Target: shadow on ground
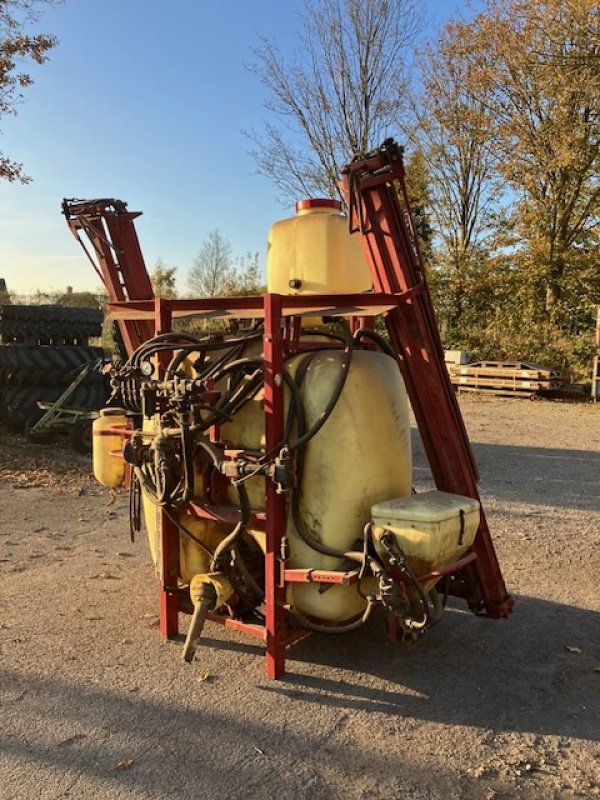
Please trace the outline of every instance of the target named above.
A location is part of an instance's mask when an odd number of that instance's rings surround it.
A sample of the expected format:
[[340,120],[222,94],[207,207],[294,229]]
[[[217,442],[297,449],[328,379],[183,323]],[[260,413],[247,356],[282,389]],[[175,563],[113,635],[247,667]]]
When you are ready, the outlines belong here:
[[[339,719],[339,711],[371,712],[374,737],[397,719],[434,721],[448,725],[474,726],[499,733],[513,731],[592,739],[598,734],[597,684],[600,677],[594,670],[599,614],[529,597],[519,597],[516,613],[508,620],[490,621],[451,608],[444,622],[415,648],[407,649],[388,641],[376,619],[370,627],[344,637],[312,636],[289,649],[288,674],[283,682],[250,681],[247,690],[273,696],[264,706],[268,713],[259,721],[246,718],[242,707],[234,714],[231,702],[221,702],[228,685],[215,685],[208,711],[194,708],[194,703],[167,702],[53,678],[31,676],[7,670],[1,672],[0,684],[30,698],[23,708],[25,730],[40,731],[36,718],[51,730],[54,722],[84,731],[57,744],[43,732],[19,738],[4,725],[0,738],[5,755],[17,761],[99,777],[122,787],[145,787],[160,797],[183,796],[197,780],[223,797],[237,797],[244,786],[244,797],[264,797],[277,790],[287,797],[317,798],[335,796],[336,787],[328,782],[327,763],[385,774],[387,756],[381,752],[381,763],[369,752],[345,744],[341,753],[322,725],[313,732],[286,729],[286,718],[310,718],[306,706],[313,705],[316,720],[332,710],[331,720]],[[262,648],[236,640],[212,639],[213,628],[202,643],[226,650],[262,655]],[[115,771],[115,745],[144,763],[143,770]],[[479,796],[468,775],[460,777],[464,797]],[[406,765],[402,778],[423,783],[427,776]],[[444,782],[444,773],[432,767],[431,775]],[[569,652],[565,645],[577,645],[582,653]],[[172,792],[175,780],[181,795]],[[268,763],[260,754],[268,751]]]
[[[343,708],[380,712],[455,725],[467,725],[497,731],[515,731],[596,739],[600,728],[600,709],[598,702],[600,645],[598,638],[600,615],[591,611],[522,596],[517,598],[514,614],[506,620],[479,619],[467,612],[450,610],[440,625],[412,649],[390,642],[376,622],[370,628],[325,644],[323,636],[312,636],[287,652],[293,661],[284,685],[274,683],[264,686],[265,691],[285,694],[299,687],[303,701],[334,705]],[[315,662],[356,672],[356,680],[334,680],[304,675],[299,663]],[[380,679],[374,685],[364,686],[364,674]],[[582,653],[571,652],[568,647],[580,648]],[[457,697],[469,699],[458,702]]]
[[[578,509],[598,511],[600,500],[600,452],[587,450],[572,450],[483,443],[471,443],[481,478],[481,490],[499,500],[514,502],[525,502],[541,506],[561,506],[567,509]],[[431,474],[417,430],[413,429],[412,434],[414,461],[414,480],[416,485],[426,485],[432,483]],[[493,475],[493,483],[488,479]]]

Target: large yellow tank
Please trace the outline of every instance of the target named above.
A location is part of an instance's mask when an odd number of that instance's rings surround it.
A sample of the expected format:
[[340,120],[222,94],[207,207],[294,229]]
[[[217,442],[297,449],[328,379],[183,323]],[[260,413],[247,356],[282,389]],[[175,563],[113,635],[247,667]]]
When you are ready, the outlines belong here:
[[[186,584],[190,583],[195,575],[208,572],[210,568],[210,559],[206,552],[185,535],[180,535],[179,540],[180,574],[181,581]],[[178,512],[177,516],[179,521],[194,536],[202,541],[210,551],[214,551],[219,542],[226,536],[230,529],[227,525],[214,521],[198,519],[184,512]],[[158,533],[160,525],[161,508],[153,503],[146,494],[142,492],[142,505],[147,536],[152,559],[157,570],[160,557],[160,543]],[[158,430],[157,418],[144,418],[142,430],[147,434],[156,434]],[[203,480],[201,475],[195,474],[195,491],[198,496],[202,495]]]
[[[345,551],[359,547],[364,527],[371,519],[371,506],[382,501],[410,494],[412,473],[408,402],[402,378],[393,360],[383,353],[357,350],[353,354],[350,368],[342,393],[327,422],[306,446],[300,509],[305,529],[323,545]],[[366,602],[355,586],[333,585],[324,592],[319,584],[296,584],[289,587],[287,600],[294,609],[318,619],[340,622],[354,618],[364,610]],[[315,423],[330,399],[339,375],[342,353],[338,350],[323,350],[314,356],[304,378],[301,389],[308,428]],[[236,414],[233,421],[221,425],[221,436],[235,448],[255,450],[265,446],[263,396],[260,392]],[[354,568],[341,559],[320,554],[305,544],[296,529],[288,509],[287,536],[290,568],[343,569]],[[208,570],[208,559],[201,549],[186,537],[181,536],[181,579],[188,584],[193,575]],[[212,550],[229,528],[180,514],[179,519]],[[264,510],[265,478],[255,477],[245,483],[253,511]],[[157,562],[156,507],[144,499],[144,509],[152,556]],[[287,367],[292,376],[305,355],[298,355],[288,362]],[[252,535],[264,550],[264,532],[250,531]],[[144,430],[152,431],[153,421],[145,421]],[[237,500],[233,487],[230,493],[231,503]]]
[[267,277],[268,291],[281,294],[322,294],[359,293],[371,290],[372,284],[370,272],[357,237],[349,234],[347,217],[340,213],[341,205],[338,201],[326,199],[309,199],[296,202],[296,216],[276,222],[270,227],[267,257]]

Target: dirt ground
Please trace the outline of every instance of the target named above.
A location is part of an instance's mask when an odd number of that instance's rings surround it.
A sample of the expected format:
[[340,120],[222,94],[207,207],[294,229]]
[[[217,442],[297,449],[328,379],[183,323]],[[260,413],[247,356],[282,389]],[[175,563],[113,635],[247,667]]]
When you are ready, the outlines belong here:
[[[181,642],[163,642],[157,632],[157,589],[144,541],[129,542],[126,494],[114,499],[89,479],[89,464],[40,447],[31,461],[29,446],[0,431],[0,800],[163,798],[405,800],[563,799],[600,797],[600,641],[598,576],[600,571],[600,406],[467,397],[461,403],[480,469],[484,503],[509,588],[516,598],[514,614],[503,622],[477,618],[456,604],[416,648],[406,649],[387,640],[380,617],[346,637],[311,636],[289,650],[288,675],[281,683],[265,680],[261,649],[254,641],[210,625],[192,666],[180,662]],[[416,482],[419,489],[428,486],[428,469],[416,442]]]

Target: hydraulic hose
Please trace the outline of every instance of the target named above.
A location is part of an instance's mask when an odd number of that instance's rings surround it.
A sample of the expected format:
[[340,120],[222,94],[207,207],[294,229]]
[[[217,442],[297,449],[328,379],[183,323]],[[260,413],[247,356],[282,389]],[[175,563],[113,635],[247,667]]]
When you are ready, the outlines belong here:
[[[240,507],[240,519],[233,529],[217,546],[213,554],[210,567],[211,571],[217,571],[219,560],[223,553],[234,546],[240,536],[246,528],[250,518],[251,512],[251,508],[247,492],[243,483],[234,483],[237,491]],[[208,455],[217,470],[220,465],[218,454],[212,446],[207,442],[201,440],[197,442],[197,447],[205,451]]]
[[374,331],[366,328],[361,328],[355,333],[353,337],[355,344],[359,344],[362,339],[369,339],[375,343],[383,352],[391,357],[395,360],[397,360],[396,355],[391,345],[387,339]]
[[167,518],[188,538],[196,544],[212,559],[214,554],[206,545],[185,526],[180,521],[176,516],[174,516],[165,508],[163,510]]
[[345,344],[339,376],[332,394],[325,408],[313,425],[302,435],[292,443],[289,444],[290,451],[296,450],[302,447],[318,433],[328,419],[339,399],[345,385],[351,362],[354,345],[353,339],[348,331],[345,331]]
[[250,518],[251,510],[246,490],[244,484],[235,484],[240,502],[240,519],[230,534],[227,535],[216,547],[210,567],[211,571],[216,571],[219,567],[219,561],[221,557],[226,551],[234,546],[239,538],[246,528]]
[[375,600],[370,597],[367,600],[367,605],[362,615],[357,619],[349,623],[338,625],[327,625],[314,622],[302,614],[296,611],[289,612],[293,618],[297,620],[300,626],[317,633],[338,635],[352,632],[361,626],[368,620],[371,615],[375,605]]

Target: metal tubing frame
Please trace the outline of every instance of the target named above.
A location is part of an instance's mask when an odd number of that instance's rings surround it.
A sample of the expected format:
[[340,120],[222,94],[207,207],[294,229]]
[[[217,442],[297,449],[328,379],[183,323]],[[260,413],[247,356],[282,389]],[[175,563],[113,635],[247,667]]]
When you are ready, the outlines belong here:
[[[266,530],[265,577],[265,626],[261,626],[213,614],[207,616],[208,620],[265,641],[266,647],[266,675],[276,680],[285,674],[285,659],[287,647],[310,633],[302,629],[288,627],[285,618],[286,587],[290,584],[313,582],[350,585],[356,581],[355,572],[335,573],[329,571],[286,569],[285,560],[286,502],[284,494],[277,493],[275,482],[266,476],[265,512],[256,514],[258,526]],[[294,317],[295,302],[287,309],[289,297],[267,293],[262,297],[239,298],[230,306],[231,298],[216,298],[184,301],[155,299],[154,304],[156,333],[170,331],[173,308],[185,301],[187,312],[201,312],[207,308],[225,313],[233,311],[242,314],[256,312],[257,298],[263,307],[265,322],[263,344],[265,405],[265,451],[274,455],[284,433],[284,383],[281,377],[284,367],[286,320]],[[162,511],[160,525],[161,554],[160,633],[168,639],[178,634],[178,612],[190,613],[188,600],[176,583],[179,572],[179,530]],[[423,582],[444,575],[474,569],[482,556],[474,544],[471,552],[459,561],[443,570],[420,577]],[[413,300],[416,294],[394,293],[377,295],[377,303],[384,302],[394,310]],[[335,295],[314,295],[304,301],[312,309],[338,301]],[[203,511],[201,506],[190,504],[194,515],[210,518],[221,518],[209,509]],[[124,317],[129,310],[139,314],[140,303],[116,303]],[[363,294],[345,297],[351,304],[364,302]],[[169,359],[165,352],[159,357],[159,369],[163,369]],[[394,636],[394,625],[388,621],[389,634]],[[230,511],[226,511],[227,521],[234,522]],[[438,424],[433,416],[432,428]],[[453,487],[446,491],[459,491]]]
[[[105,286],[111,301],[154,300],[154,292],[142,253],[134,222],[142,213],[126,211],[126,204],[116,200],[75,201],[64,199],[63,210],[70,230]],[[147,320],[126,319],[117,321],[128,356],[153,334],[152,314]],[[80,237],[80,232],[85,232],[94,251],[95,259]]]
[[[285,494],[277,492],[275,481],[268,477],[266,481],[266,539],[265,572],[266,660],[266,672],[268,677],[274,679],[282,677],[285,669],[286,628],[284,606],[285,601],[284,560],[283,543],[286,527]],[[282,299],[280,295],[267,293],[264,298],[265,316],[264,341],[264,378],[265,448],[267,453],[273,453],[284,436],[284,416],[283,345],[281,326]]]
[[[286,589],[284,553],[284,541],[286,526],[286,510],[285,495],[277,492],[275,482],[267,476],[264,522],[266,533],[265,574],[265,625],[261,633],[261,626],[236,620],[230,620],[217,614],[208,614],[207,619],[246,634],[263,638],[266,645],[266,674],[270,679],[282,678],[285,671],[285,654],[287,646],[307,635],[307,631],[287,628],[284,609]],[[283,438],[285,422],[283,368],[284,342],[282,332],[282,296],[274,294],[266,294],[263,301],[265,322],[264,339],[265,442],[267,452],[274,452]],[[188,604],[184,601],[177,585],[179,570],[179,530],[162,510],[160,516],[159,538],[161,546],[160,557],[160,634],[167,639],[178,635],[178,612],[189,612]],[[156,335],[168,332],[171,327],[172,301],[157,298],[154,302]],[[157,356],[159,375],[168,363],[169,356],[164,352]],[[204,307],[204,301],[195,301],[196,307]]]

